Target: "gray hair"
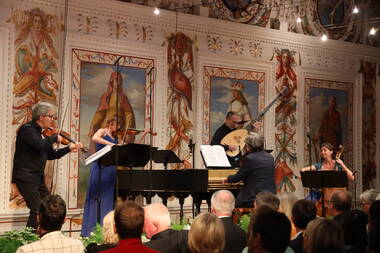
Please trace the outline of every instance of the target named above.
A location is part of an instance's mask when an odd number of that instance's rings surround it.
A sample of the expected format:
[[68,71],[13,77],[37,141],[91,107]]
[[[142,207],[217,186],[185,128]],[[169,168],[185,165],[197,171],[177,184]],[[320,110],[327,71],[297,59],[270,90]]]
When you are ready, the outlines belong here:
[[264,137],[259,134],[252,132],[245,138],[244,142],[250,146],[253,150],[253,151],[262,150],[264,149]]
[[148,205],[144,207],[145,219],[147,219],[152,222],[156,224],[160,224],[161,226],[165,226],[169,227],[171,224],[170,214],[166,206],[161,203],[154,203]]
[[211,198],[211,207],[217,212],[223,214],[231,215],[235,205],[235,200],[234,196],[230,191],[226,190],[221,190],[214,192]]
[[371,204],[376,200],[379,195],[379,192],[377,190],[373,189],[369,189],[365,191],[360,195],[360,200],[369,204]]
[[267,206],[276,211],[279,209],[280,201],[278,197],[274,194],[272,192],[266,191],[262,191],[256,195],[255,202],[255,208],[258,207],[263,206]]
[[41,116],[47,115],[49,111],[54,109],[54,106],[51,104],[47,102],[39,102],[39,103],[35,105],[32,109],[32,120],[38,120],[40,117]]

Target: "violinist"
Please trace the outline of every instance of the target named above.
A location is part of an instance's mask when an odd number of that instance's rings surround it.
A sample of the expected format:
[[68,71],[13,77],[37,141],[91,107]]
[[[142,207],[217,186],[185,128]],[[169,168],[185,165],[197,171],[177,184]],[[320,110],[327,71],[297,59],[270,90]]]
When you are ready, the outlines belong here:
[[40,102],[32,108],[32,120],[22,125],[17,132],[13,165],[12,180],[14,190],[19,192],[25,200],[27,206],[30,210],[29,216],[26,227],[37,228],[37,212],[42,198],[49,194],[49,192],[45,184],[44,171],[47,160],[58,159],[72,151],[74,152],[83,147],[81,143],[72,143],[64,148],[54,149],[52,144],[59,142],[63,139],[60,135],[54,134],[50,136],[43,136],[42,131],[52,125],[55,116],[54,115],[53,105],[45,102]]
[[[85,203],[84,210],[81,234],[83,236],[89,236],[93,230],[98,220],[103,221],[104,216],[114,208],[115,195],[114,197],[115,190],[116,174],[115,166],[102,166],[98,163],[94,162],[91,167]],[[106,145],[114,145],[123,141],[122,139],[118,141],[117,140],[120,135],[125,135],[119,130],[123,124],[117,116],[115,115],[106,120],[105,128],[99,128],[92,137],[92,140],[95,144],[96,151],[98,151]],[[97,216],[98,200],[100,200],[100,217]],[[137,131],[133,132],[126,131],[125,134],[135,134],[140,133]],[[140,141],[144,138],[147,133],[145,129],[143,135]]]

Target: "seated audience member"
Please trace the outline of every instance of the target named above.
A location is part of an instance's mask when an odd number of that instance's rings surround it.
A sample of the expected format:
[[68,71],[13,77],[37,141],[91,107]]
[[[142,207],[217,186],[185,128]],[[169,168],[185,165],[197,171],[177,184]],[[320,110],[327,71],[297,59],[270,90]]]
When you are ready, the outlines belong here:
[[275,253],[294,252],[288,248],[289,241],[291,229],[290,220],[282,213],[280,213],[267,206],[262,206],[254,213],[256,214],[252,215],[248,233],[248,252],[261,253],[268,252]]
[[144,221],[144,212],[143,208],[134,202],[130,201],[125,201],[116,207],[114,215],[115,217],[115,225],[116,231],[119,236],[119,244],[114,248],[103,251],[101,252],[108,253],[130,252],[149,253],[157,253],[158,251],[149,248],[143,245],[141,241],[141,236],[143,231]]
[[262,206],[267,206],[276,211],[278,211],[280,203],[280,202],[277,196],[271,192],[265,191],[258,193],[254,202],[254,207],[256,211]]
[[317,218],[309,222],[304,233],[304,252],[307,253],[344,253],[344,241],[343,232],[340,226],[335,222],[331,220],[323,218]]
[[86,251],[88,253],[93,253],[116,247],[119,241],[118,235],[115,231],[114,226],[115,226],[114,217],[114,210],[108,213],[103,219],[103,225],[102,229],[103,235],[103,240],[104,244],[100,245],[98,245],[95,243],[91,243],[87,246]]
[[339,220],[343,219],[345,213],[351,209],[352,201],[351,193],[345,190],[338,190],[333,193],[331,198],[332,206],[332,214],[334,217],[334,221],[339,222],[337,223],[341,222]]
[[204,213],[197,216],[194,220],[191,226],[188,237],[188,241],[189,247],[192,253],[219,253],[223,251],[225,243],[225,238],[224,227],[222,222],[216,215],[208,213]]
[[379,191],[378,191],[374,189],[369,189],[365,191],[360,195],[360,200],[362,205],[362,209],[368,216],[369,212],[369,209],[371,205],[376,199],[379,195]]
[[345,249],[345,253],[361,253],[367,246],[367,229],[368,217],[363,211],[359,210],[349,210],[344,214],[343,218],[338,220],[338,225],[340,225],[343,230],[344,236]]
[[219,217],[222,221],[224,226],[225,234],[225,247],[223,252],[228,253],[241,253],[243,249],[246,245],[246,233],[240,227],[233,223],[232,217],[232,213],[235,205],[235,200],[234,196],[230,191],[226,190],[220,190],[212,194],[211,201],[211,212]]
[[66,205],[64,200],[58,195],[48,195],[42,199],[39,209],[37,220],[39,224],[38,231],[41,237],[38,241],[22,246],[17,250],[17,253],[38,252],[60,253],[66,252],[70,252],[74,253],[79,252],[84,252],[84,247],[81,241],[63,235],[61,231],[60,231],[64,222],[66,214]]
[[168,210],[166,206],[160,203],[148,204],[150,205],[145,206],[144,211],[145,215],[144,230],[147,237],[151,240],[143,245],[147,246],[152,249],[159,251],[163,253],[184,253],[189,252],[187,241],[188,237],[188,231],[186,230],[179,231],[171,229],[170,225],[171,225],[170,215]]
[[380,239],[379,241],[380,235],[380,200],[375,200],[372,204],[369,210],[369,216],[368,237],[368,252],[371,253],[376,253],[380,252]]
[[308,223],[316,218],[316,213],[317,211],[315,205],[312,201],[301,199],[303,200],[298,200],[294,205],[292,209],[292,214],[291,219],[296,229],[297,234],[295,236],[289,243],[289,247],[293,249],[295,253],[303,253],[303,241],[304,235],[303,237],[304,230],[305,230]]
[[296,202],[298,200],[294,192],[280,192],[275,195],[279,198],[280,203],[278,211],[284,213],[288,218],[291,222],[291,237],[289,238],[293,238],[296,234],[296,229],[291,219],[292,214],[292,210],[293,206]]

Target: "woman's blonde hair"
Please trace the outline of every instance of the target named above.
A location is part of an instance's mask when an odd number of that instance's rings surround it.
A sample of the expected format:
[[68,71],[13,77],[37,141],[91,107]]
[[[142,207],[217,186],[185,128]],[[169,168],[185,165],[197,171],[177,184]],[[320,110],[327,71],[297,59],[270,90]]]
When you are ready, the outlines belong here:
[[189,233],[188,239],[189,247],[192,253],[217,253],[221,252],[224,248],[225,244],[225,235],[224,226],[222,222],[216,215],[208,213],[204,213],[197,216],[194,220],[191,226]]
[[119,242],[119,238],[117,233],[115,233],[114,229],[115,225],[114,216],[114,210],[111,210],[103,219],[103,242],[106,244],[116,244]]
[[296,196],[293,192],[279,192],[276,194],[280,201],[279,210],[277,211],[284,213],[289,219],[290,220],[292,216],[292,209],[294,205],[297,201],[298,200]]

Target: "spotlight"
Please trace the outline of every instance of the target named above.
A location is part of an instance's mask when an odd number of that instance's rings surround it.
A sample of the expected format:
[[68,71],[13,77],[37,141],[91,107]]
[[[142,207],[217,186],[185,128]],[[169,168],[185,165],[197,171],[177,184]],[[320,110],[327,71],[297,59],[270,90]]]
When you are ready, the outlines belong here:
[[159,15],[160,14],[160,10],[156,7],[155,6],[154,13],[155,15]]
[[299,16],[296,21],[297,23],[301,23],[302,21],[302,20]]
[[359,13],[359,10],[356,5],[353,10],[353,14],[355,14]]
[[372,27],[369,33],[371,35],[375,35],[376,33],[376,29],[373,27]]
[[322,42],[323,41],[327,41],[328,38],[326,34],[323,34],[321,37]]

